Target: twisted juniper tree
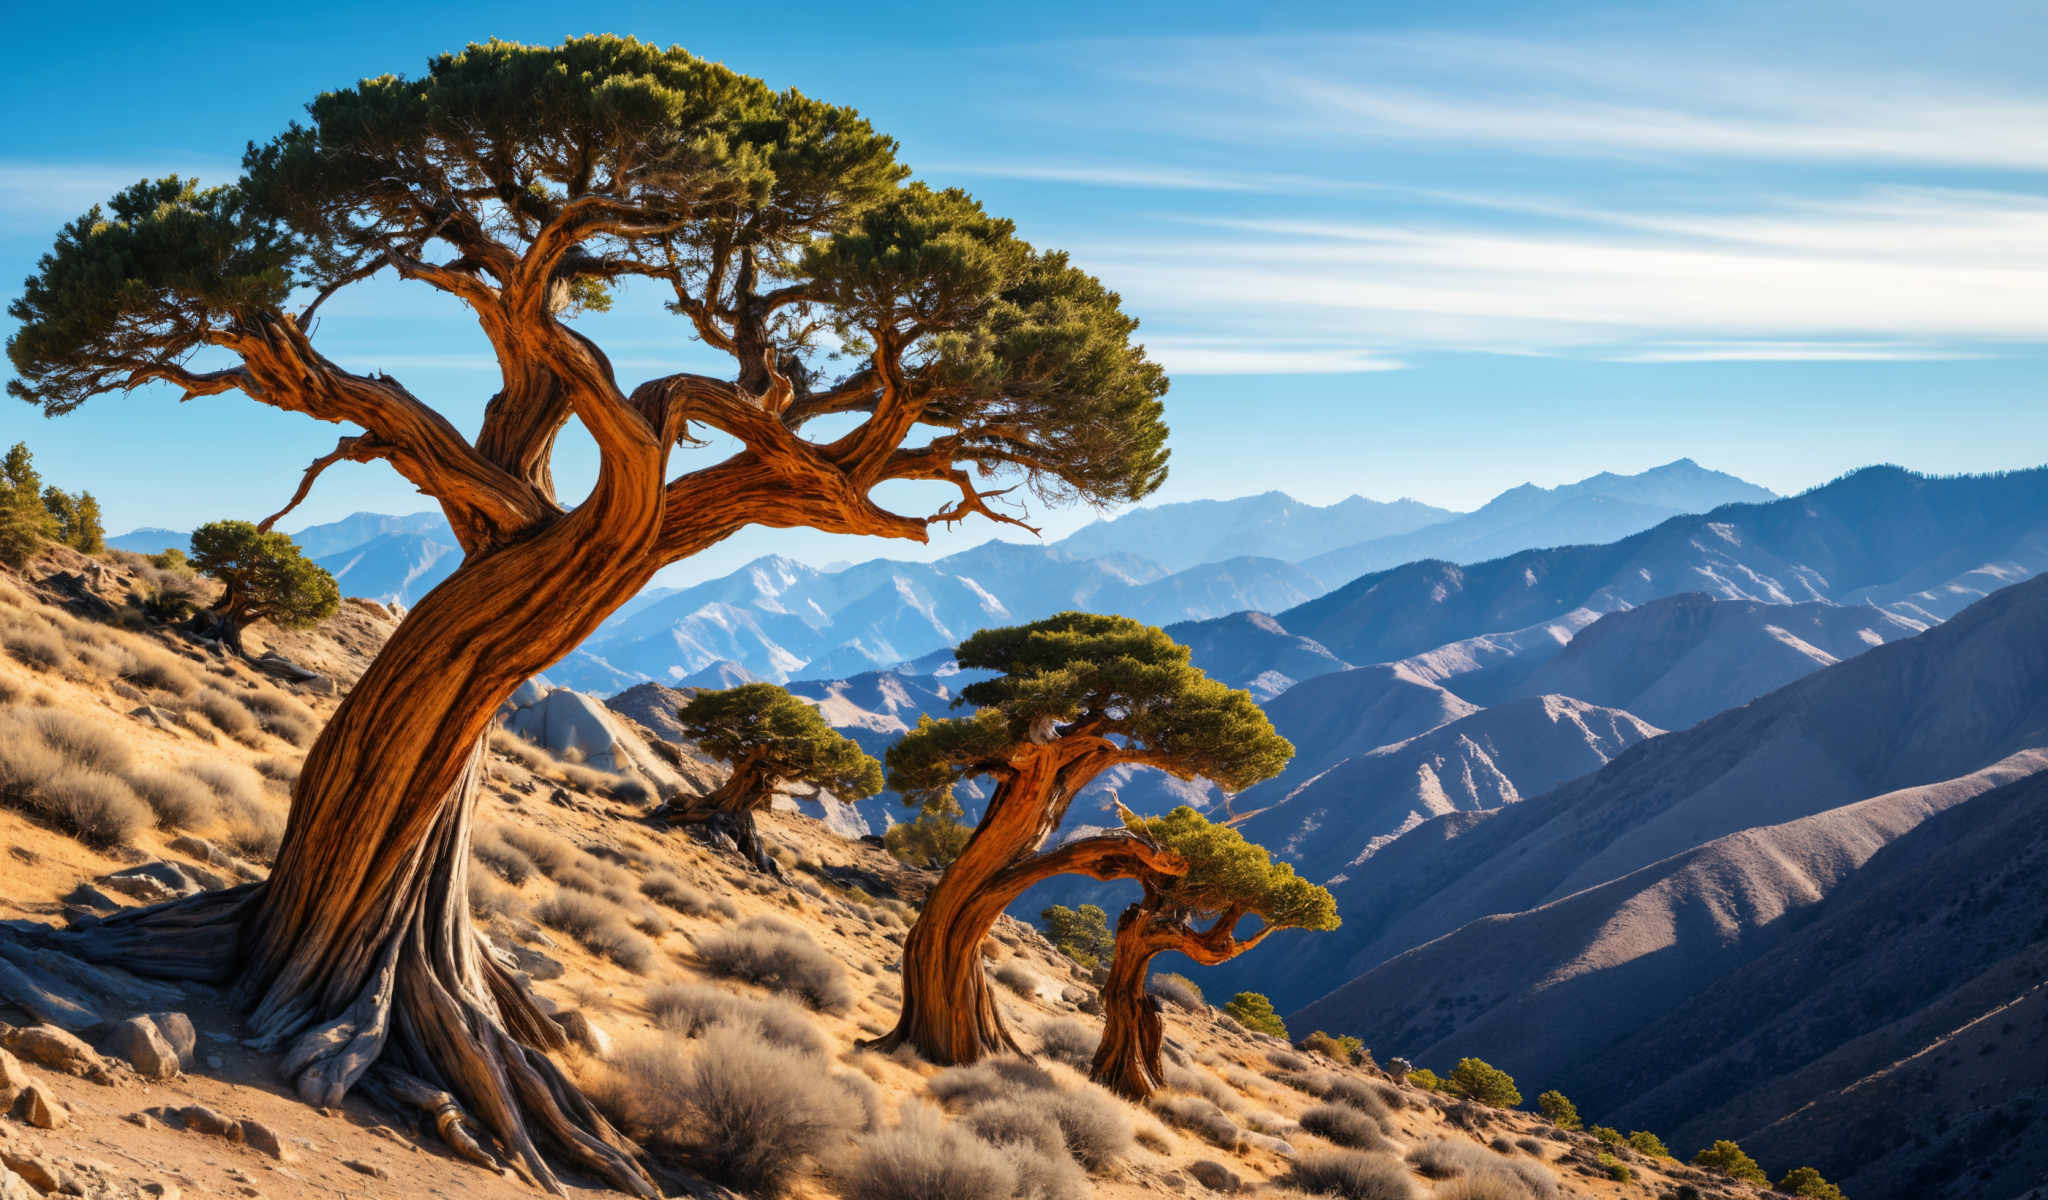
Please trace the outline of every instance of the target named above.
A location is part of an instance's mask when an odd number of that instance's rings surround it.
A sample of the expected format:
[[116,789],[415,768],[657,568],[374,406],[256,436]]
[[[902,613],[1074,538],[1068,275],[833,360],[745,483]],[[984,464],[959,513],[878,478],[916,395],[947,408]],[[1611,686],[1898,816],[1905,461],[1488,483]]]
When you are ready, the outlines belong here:
[[817,710],[775,684],[759,682],[701,692],[679,707],[677,715],[684,736],[711,757],[730,765],[730,775],[717,787],[702,796],[682,798],[664,806],[655,815],[678,824],[704,824],[730,837],[742,856],[759,871],[777,873],[758,836],[755,814],[770,805],[777,788],[789,783],[805,783],[850,803],[881,791],[883,780],[880,764],[850,739],[828,726]]
[[[1101,992],[1106,1024],[1091,1069],[1091,1078],[1129,1098],[1143,1100],[1163,1083],[1163,1019],[1144,985],[1151,961],[1163,952],[1176,951],[1203,965],[1218,965],[1252,949],[1277,929],[1329,930],[1339,925],[1334,899],[1326,889],[1296,875],[1289,864],[1272,862],[1270,854],[1227,825],[1214,822],[1183,805],[1159,819],[1127,819],[1130,832],[1179,858],[1176,870],[1158,871],[1141,866],[1129,875],[1142,886],[1142,897],[1121,914],[1114,937],[1108,977]],[[1259,918],[1260,928],[1241,938],[1236,929],[1247,916]]]
[[[360,1083],[429,1109],[450,1141],[478,1153],[477,1127],[539,1184],[559,1191],[550,1157],[643,1195],[654,1189],[630,1151],[546,1056],[564,1036],[473,931],[463,898],[473,813],[492,714],[522,681],[570,651],[662,568],[753,524],[925,540],[930,525],[975,516],[1022,523],[994,497],[1018,485],[1046,501],[1126,502],[1150,493],[1164,476],[1163,373],[1143,355],[1117,297],[1058,253],[1035,250],[963,192],[909,182],[892,143],[850,110],[767,86],[679,50],[596,36],[540,48],[493,42],[434,59],[420,78],[384,76],[317,97],[305,122],[248,151],[238,181],[212,188],[174,177],[135,184],[64,228],[13,306],[11,392],[58,415],[106,392],[161,382],[190,399],[228,394],[355,429],[309,467],[292,504],[335,462],[383,462],[438,503],[465,551],[460,568],[414,606],[307,753],[277,865],[267,881],[115,918],[64,936],[72,951],[161,976],[235,981],[252,1029],[310,1103],[331,1104]],[[470,434],[387,374],[351,369],[316,347],[314,316],[328,298],[378,277],[461,303],[494,356],[500,379]],[[674,371],[630,385],[573,316],[648,291],[662,297],[685,338],[732,361],[726,376]],[[551,466],[558,438],[573,420],[596,445],[596,482],[579,502],[558,496]],[[923,481],[946,499],[909,513],[882,506],[874,491],[893,481]],[[704,460],[672,471],[677,449],[708,445]]]
[[291,537],[273,530],[260,530],[250,522],[229,520],[206,523],[192,533],[190,563],[195,570],[220,582],[224,591],[208,611],[204,626],[235,654],[244,654],[242,631],[261,619],[289,628],[304,628],[332,616],[339,604],[339,586],[330,573],[304,557]]
[[1185,779],[1206,778],[1232,793],[1279,773],[1294,752],[1247,693],[1210,679],[1189,662],[1189,651],[1158,629],[1124,617],[1067,612],[1027,625],[981,631],[964,641],[955,653],[961,667],[999,672],[962,690],[961,702],[978,706],[970,717],[923,721],[888,751],[889,785],[915,805],[947,797],[960,779],[991,779],[993,792],[968,843],[932,890],[905,942],[900,1020],[877,1044],[884,1049],[907,1043],[937,1063],[967,1063],[993,1051],[1022,1052],[1002,1022],[981,968],[980,946],[1000,913],[1036,882],[1064,873],[1105,879],[1182,873],[1189,865],[1173,850],[1125,831],[1076,839],[1042,850],[1079,792],[1101,772],[1119,765],[1152,767]]

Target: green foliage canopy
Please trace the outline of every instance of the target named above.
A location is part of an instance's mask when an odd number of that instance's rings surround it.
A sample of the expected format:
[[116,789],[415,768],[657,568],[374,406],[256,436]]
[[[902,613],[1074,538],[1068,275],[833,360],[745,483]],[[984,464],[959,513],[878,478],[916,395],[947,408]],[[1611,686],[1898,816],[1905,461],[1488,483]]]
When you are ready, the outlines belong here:
[[226,590],[217,608],[237,628],[263,619],[285,628],[307,627],[333,614],[339,606],[339,589],[332,575],[305,557],[287,534],[261,530],[249,521],[225,520],[202,525],[192,536],[191,564],[196,570],[220,582]]
[[1446,1089],[1454,1094],[1498,1107],[1511,1108],[1519,1105],[1522,1098],[1513,1078],[1507,1073],[1476,1057],[1464,1057],[1456,1064],[1445,1080]]
[[1557,1089],[1550,1089],[1540,1094],[1537,1099],[1538,1110],[1559,1129],[1570,1131],[1582,1128],[1582,1119],[1573,1102]]
[[[446,504],[452,487],[511,487],[492,467],[551,493],[552,435],[569,416],[559,355],[532,352],[548,341],[610,373],[587,339],[563,336],[556,319],[608,306],[621,279],[647,279],[702,342],[736,360],[733,383],[680,373],[649,382],[697,421],[741,440],[760,462],[804,466],[783,485],[812,501],[763,516],[905,536],[973,513],[1015,522],[976,481],[1012,481],[1051,501],[1130,502],[1153,492],[1166,475],[1165,373],[1146,356],[1118,295],[1058,253],[1033,247],[964,192],[911,182],[895,144],[852,109],[768,85],[682,50],[604,34],[537,47],[493,40],[431,59],[423,76],[380,75],[317,96],[303,121],[246,150],[239,180],[211,188],[180,176],[140,181],[66,226],[10,308],[20,327],[8,342],[14,395],[59,414],[97,394],[155,380],[207,394],[235,387],[270,405],[366,427],[356,455],[383,457]],[[440,426],[422,444],[415,400],[392,380],[354,375],[309,349],[312,310],[328,296],[385,271],[462,299],[475,313],[507,373],[473,447]],[[951,484],[961,499],[929,517],[897,517],[867,501],[868,490],[892,478]],[[867,422],[812,443],[795,435],[817,417],[867,415]],[[530,522],[539,509],[514,494],[466,515]],[[676,558],[700,543],[680,535],[657,549]],[[193,356],[243,361],[217,370],[194,370]],[[914,427],[938,431],[925,445],[901,445]]]
[[1182,778],[1205,778],[1233,793],[1279,773],[1294,751],[1248,694],[1213,680],[1191,664],[1189,650],[1159,629],[1122,616],[1067,612],[1024,625],[984,630],[969,637],[955,651],[961,667],[998,672],[995,676],[965,686],[959,702],[978,707],[973,716],[944,720],[924,719],[886,754],[891,786],[913,804],[950,793],[958,779],[1002,772],[1010,750],[1041,736],[1103,738],[1115,743],[1114,761],[1155,767]]
[[1737,1180],[1768,1186],[1770,1181],[1757,1162],[1741,1149],[1734,1140],[1718,1139],[1710,1146],[1698,1152],[1692,1160],[1692,1165],[1719,1172]]
[[1056,949],[1085,967],[1092,969],[1109,958],[1115,940],[1108,926],[1106,914],[1098,905],[1083,904],[1075,908],[1055,904],[1041,911],[1045,934]]
[[881,766],[853,742],[826,724],[816,709],[775,684],[751,683],[727,689],[701,691],[680,707],[677,715],[685,735],[713,758],[735,765],[753,763],[767,788],[778,781],[804,781],[850,803],[874,795],[882,786]]
[[1791,1170],[1775,1185],[1775,1191],[1807,1200],[1847,1200],[1839,1186],[1825,1179],[1817,1169],[1810,1166],[1800,1166]]
[[1240,913],[1258,916],[1268,927],[1335,930],[1340,923],[1333,896],[1324,888],[1298,876],[1290,864],[1273,861],[1266,848],[1247,841],[1234,827],[1212,821],[1191,807],[1182,804],[1160,818],[1127,820],[1131,830],[1179,853],[1189,865],[1185,874],[1165,877],[1153,882],[1166,906],[1195,913]]
[[1244,991],[1238,993],[1223,1006],[1223,1011],[1246,1029],[1284,1039],[1288,1037],[1284,1023],[1267,996],[1257,992]]

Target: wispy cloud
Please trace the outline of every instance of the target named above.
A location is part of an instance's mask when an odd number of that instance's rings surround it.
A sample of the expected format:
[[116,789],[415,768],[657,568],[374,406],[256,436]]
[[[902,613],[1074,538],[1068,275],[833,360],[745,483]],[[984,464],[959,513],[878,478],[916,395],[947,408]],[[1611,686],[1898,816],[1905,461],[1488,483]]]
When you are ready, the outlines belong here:
[[1267,341],[1245,338],[1171,338],[1147,340],[1146,350],[1173,375],[1354,374],[1404,369],[1408,364],[1371,349],[1351,346],[1294,344],[1283,340]]
[[2007,340],[2048,341],[2048,200],[2006,193],[1881,191],[1855,202],[1803,203],[1716,215],[1579,210],[1591,228],[1542,233],[1469,224],[1269,219],[1208,220],[1218,236],[1191,233],[1080,249],[1084,263],[1117,281],[1142,310],[1166,310],[1210,323],[1234,320],[1311,335],[1331,328],[1390,353],[1425,345],[1591,346],[1649,340],[1666,343],[1729,339],[1907,341],[1925,353],[1943,351],[1942,343]]
[[1638,44],[1411,34],[1394,36],[1204,40],[1177,42],[1172,69],[1107,65],[1176,97],[1149,115],[1183,132],[1265,144],[1288,137],[1340,144],[1390,140],[1556,154],[1984,167],[2024,171],[2048,171],[2048,88],[2004,87],[1942,77],[1913,78],[1897,71],[1829,72],[1812,64],[1682,51]]
[[1730,342],[1689,344],[1629,351],[1604,355],[1606,361],[1622,363],[1667,364],[1738,362],[1926,362],[1977,359],[1989,356],[1969,351],[1879,343],[1827,342]]

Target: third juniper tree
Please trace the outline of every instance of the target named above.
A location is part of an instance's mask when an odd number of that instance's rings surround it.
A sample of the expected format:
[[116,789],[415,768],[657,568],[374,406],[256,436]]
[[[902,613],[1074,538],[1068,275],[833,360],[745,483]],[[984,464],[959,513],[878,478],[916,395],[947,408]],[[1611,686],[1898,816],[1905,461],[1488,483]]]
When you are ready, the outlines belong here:
[[657,814],[679,824],[706,823],[732,839],[743,857],[758,869],[772,874],[776,871],[757,834],[755,814],[769,806],[777,789],[788,784],[805,784],[849,802],[872,796],[882,789],[881,766],[848,738],[828,726],[817,710],[775,684],[758,682],[727,689],[702,691],[679,707],[677,716],[685,737],[711,757],[730,765],[729,778],[704,796],[681,798],[664,806]]

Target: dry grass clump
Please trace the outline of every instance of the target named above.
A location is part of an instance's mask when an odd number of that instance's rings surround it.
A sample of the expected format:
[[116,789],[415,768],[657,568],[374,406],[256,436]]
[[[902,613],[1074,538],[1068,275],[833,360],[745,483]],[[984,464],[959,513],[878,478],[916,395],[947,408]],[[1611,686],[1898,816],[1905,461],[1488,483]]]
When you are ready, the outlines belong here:
[[501,917],[509,920],[524,917],[527,908],[525,900],[517,891],[489,873],[472,872],[468,875],[467,892],[472,913],[480,918]]
[[1389,1116],[1389,1106],[1381,1089],[1366,1081],[1342,1075],[1333,1075],[1328,1078],[1320,1097],[1333,1103],[1345,1105],[1372,1116],[1384,1123]]
[[1401,1159],[1387,1154],[1343,1150],[1305,1153],[1297,1159],[1285,1183],[1306,1193],[1349,1200],[1417,1200],[1418,1191]]
[[1041,1024],[1038,1030],[1040,1052],[1048,1057],[1084,1071],[1090,1067],[1100,1041],[1100,1030],[1082,1021],[1070,1018],[1052,1018]]
[[300,748],[311,745],[320,728],[320,719],[309,707],[287,695],[273,691],[258,691],[250,694],[244,702],[259,726],[266,731]]
[[494,824],[480,826],[472,840],[472,857],[502,879],[515,886],[523,884],[536,873],[536,865],[526,854],[505,840],[504,827]]
[[213,726],[234,740],[250,745],[258,744],[260,727],[256,718],[239,698],[215,685],[211,685],[198,699],[195,707]]
[[1200,1068],[1175,1066],[1168,1064],[1163,1075],[1166,1087],[1200,1096],[1225,1111],[1233,1111],[1242,1107],[1242,1099],[1235,1090],[1211,1073]]
[[930,1079],[928,1086],[934,1098],[972,1114],[987,1108],[1020,1105],[1046,1117],[1059,1131],[1063,1148],[1077,1163],[1091,1171],[1102,1171],[1128,1153],[1135,1136],[1128,1107],[1095,1084],[1074,1077],[1066,1081],[1052,1071],[1022,1058],[991,1058],[972,1066],[951,1068]]
[[128,648],[118,677],[139,688],[160,693],[171,699],[181,701],[191,699],[203,686],[201,679],[177,656],[145,644]]
[[1020,1180],[1013,1157],[946,1121],[939,1113],[926,1107],[906,1105],[896,1126],[862,1138],[846,1165],[835,1173],[838,1193],[846,1200],[1010,1200],[1018,1193]]
[[254,807],[232,815],[222,840],[243,857],[265,864],[273,864],[280,850],[286,827],[285,817],[269,808]]
[[266,779],[289,789],[299,776],[304,761],[272,756],[259,759],[255,764],[255,770]]
[[1153,1095],[1149,1102],[1151,1108],[1170,1124],[1187,1131],[1220,1148],[1236,1151],[1243,1140],[1243,1131],[1216,1105],[1201,1097],[1170,1092],[1160,1092]]
[[95,847],[125,844],[152,822],[153,812],[115,772],[128,766],[127,748],[89,724],[59,711],[10,709],[0,713],[0,803],[18,809]]
[[1199,986],[1183,975],[1168,972],[1151,974],[1146,986],[1148,993],[1191,1012],[1202,1012],[1208,1008]]
[[591,952],[615,962],[637,973],[650,969],[657,955],[654,946],[632,928],[617,908],[601,898],[573,890],[558,889],[554,895],[533,908],[535,917],[544,924],[568,934]]
[[516,824],[508,824],[496,827],[498,840],[520,852],[543,874],[553,879],[557,873],[574,864],[581,854],[572,844],[563,839],[539,830]]
[[26,719],[34,732],[47,745],[61,753],[70,764],[90,771],[111,774],[127,771],[132,761],[126,742],[100,725],[71,713],[55,710],[34,712]]
[[991,972],[995,980],[1019,995],[1029,997],[1037,994],[1041,977],[1020,962],[1012,958],[1000,964]]
[[1532,1200],[1535,1195],[1521,1179],[1514,1175],[1500,1172],[1486,1172],[1458,1177],[1436,1187],[1432,1194],[1434,1200]]
[[631,1136],[654,1152],[750,1196],[776,1197],[865,1124],[863,1105],[844,1081],[821,1070],[817,1059],[757,1041],[743,1031],[714,1027],[694,1046],[652,1041],[617,1054],[598,1093],[599,1101]]
[[721,916],[729,920],[737,916],[737,909],[730,900],[723,897],[709,897],[699,889],[688,884],[681,877],[670,871],[658,870],[644,877],[639,885],[641,893],[656,902],[686,916],[697,917]]
[[1068,1152],[1061,1128],[1045,1111],[1023,1100],[1009,1100],[980,1105],[963,1116],[963,1123],[981,1139],[1003,1152],[1017,1172],[1017,1194],[1037,1200],[1084,1200],[1092,1193],[1084,1173]]
[[815,1010],[838,1012],[850,1008],[854,998],[842,965],[799,929],[771,918],[754,917],[731,929],[707,937],[700,942],[697,950],[706,970],[715,975],[736,979],[794,996]]
[[1505,1177],[1509,1182],[1489,1185],[1493,1193],[1477,1192],[1470,1200],[1482,1200],[1506,1187],[1517,1189],[1510,1193],[1520,1200],[1548,1200],[1559,1193],[1555,1174],[1542,1165],[1522,1159],[1507,1157],[1470,1142],[1440,1138],[1411,1149],[1407,1158],[1421,1173],[1433,1179],[1459,1180],[1491,1176]]
[[155,813],[157,827],[165,829],[198,829],[217,820],[221,817],[221,805],[213,791],[189,775],[175,772],[129,772],[127,780],[134,793]]
[[645,1001],[655,1025],[696,1038],[712,1028],[732,1029],[791,1050],[820,1057],[827,1055],[830,1045],[804,1010],[787,1000],[741,995],[703,984],[678,982],[650,990]]
[[1384,1135],[1379,1123],[1367,1114],[1347,1105],[1337,1104],[1323,1104],[1308,1109],[1298,1118],[1301,1128],[1342,1147],[1363,1150],[1392,1151],[1395,1147]]
[[0,632],[0,645],[13,657],[28,666],[45,671],[62,671],[72,665],[73,658],[63,639],[46,628],[23,626]]

